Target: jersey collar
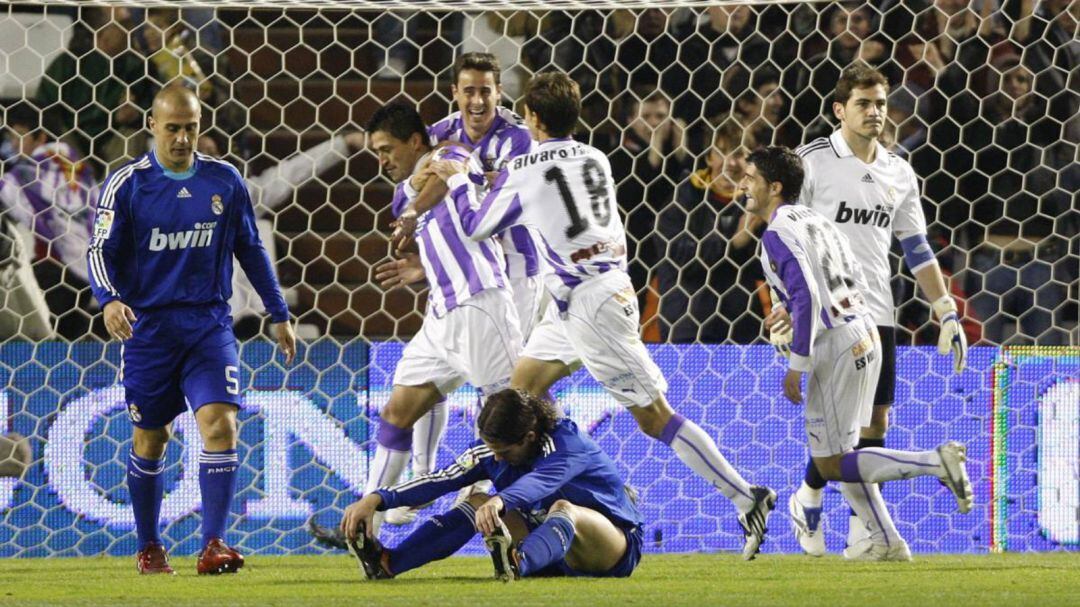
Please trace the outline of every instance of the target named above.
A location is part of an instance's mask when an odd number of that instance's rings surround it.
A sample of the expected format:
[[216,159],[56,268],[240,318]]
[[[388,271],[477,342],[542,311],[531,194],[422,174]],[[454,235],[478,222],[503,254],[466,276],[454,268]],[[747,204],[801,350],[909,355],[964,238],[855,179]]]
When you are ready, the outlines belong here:
[[[840,130],[836,130],[829,136],[829,141],[835,154],[840,158],[855,157],[854,153],[843,137]],[[887,156],[888,152],[880,142],[876,142],[876,151],[874,164]]]
[[551,138],[544,141],[537,144],[539,145],[543,145],[551,143],[563,143],[570,142],[574,141],[572,137],[568,136],[569,137],[555,138]]
[[159,167],[164,175],[169,178],[175,180],[185,180],[196,174],[199,162],[197,156],[193,158],[192,166],[187,170],[183,172],[175,172],[170,170],[160,163],[156,157],[155,151],[151,150],[148,154],[153,164]]

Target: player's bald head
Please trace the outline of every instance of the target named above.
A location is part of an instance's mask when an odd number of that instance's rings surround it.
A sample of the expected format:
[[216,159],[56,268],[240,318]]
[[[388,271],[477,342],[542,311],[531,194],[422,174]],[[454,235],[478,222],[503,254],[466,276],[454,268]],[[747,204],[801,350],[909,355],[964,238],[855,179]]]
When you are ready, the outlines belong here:
[[190,112],[199,115],[201,111],[199,99],[193,91],[181,85],[170,85],[160,90],[154,98],[152,108],[152,116],[158,120],[162,120],[164,116],[178,111],[186,113]]

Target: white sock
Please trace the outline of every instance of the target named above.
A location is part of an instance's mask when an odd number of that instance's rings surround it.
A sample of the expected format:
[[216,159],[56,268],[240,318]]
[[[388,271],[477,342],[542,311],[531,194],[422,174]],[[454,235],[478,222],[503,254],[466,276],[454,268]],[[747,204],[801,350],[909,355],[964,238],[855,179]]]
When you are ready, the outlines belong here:
[[390,449],[378,443],[376,447],[375,456],[371,464],[364,490],[364,496],[380,488],[396,484],[409,460],[410,455],[409,451],[399,451]]
[[675,414],[659,438],[673,449],[681,461],[719,490],[734,503],[740,512],[748,512],[754,503],[749,484],[730,464],[718,449],[715,443],[703,429],[695,423]]
[[431,410],[417,421],[413,427],[412,462],[413,476],[420,476],[429,474],[433,471],[437,458],[437,451],[447,427],[448,419],[448,409],[445,399],[435,404]]
[[918,452],[893,450],[880,447],[869,447],[846,453],[841,460],[842,479],[846,482],[862,482],[873,483],[910,478],[918,476],[931,475],[941,478],[945,474],[939,453],[934,450]]
[[805,508],[821,508],[823,501],[823,493],[822,489],[812,488],[804,481],[796,493],[796,497],[800,504]]
[[857,518],[851,518],[851,524],[856,525],[859,521],[864,525],[873,543],[891,546],[895,545],[902,540],[881,495],[879,487],[873,483],[840,483],[841,492],[850,507],[857,513]]

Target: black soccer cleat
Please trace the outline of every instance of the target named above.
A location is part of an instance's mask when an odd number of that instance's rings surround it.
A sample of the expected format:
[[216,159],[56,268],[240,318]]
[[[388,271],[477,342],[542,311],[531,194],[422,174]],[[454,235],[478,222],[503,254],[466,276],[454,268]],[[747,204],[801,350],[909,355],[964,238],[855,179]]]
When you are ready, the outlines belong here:
[[492,558],[494,569],[495,578],[505,582],[509,582],[520,578],[519,565],[519,557],[516,549],[513,545],[511,534],[503,522],[499,520],[499,525],[494,532],[484,538],[485,544]]
[[754,499],[754,504],[748,512],[739,515],[738,520],[744,531],[745,541],[742,555],[745,560],[753,560],[759,551],[767,530],[767,524],[769,516],[775,507],[777,497],[775,492],[767,487],[757,486],[751,486],[751,493]]
[[366,525],[360,523],[356,540],[346,537],[346,544],[349,551],[358,561],[367,579],[372,580],[390,579],[394,576],[384,568],[383,563],[384,549],[378,539],[366,537]]
[[317,543],[325,547],[343,550],[349,550],[346,537],[339,528],[324,527],[316,523],[314,517],[308,520],[307,526],[309,534],[313,536]]

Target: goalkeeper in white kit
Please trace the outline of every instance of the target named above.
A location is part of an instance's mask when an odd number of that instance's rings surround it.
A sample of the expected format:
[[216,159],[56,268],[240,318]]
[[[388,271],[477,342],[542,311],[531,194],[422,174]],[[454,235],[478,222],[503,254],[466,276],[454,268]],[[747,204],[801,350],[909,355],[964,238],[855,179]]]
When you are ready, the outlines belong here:
[[936,476],[952,491],[963,514],[971,510],[973,495],[965,465],[967,448],[956,442],[945,442],[935,450],[914,452],[872,447],[855,450],[861,428],[868,423],[881,365],[881,344],[871,311],[864,297],[867,283],[847,237],[821,213],[795,203],[804,177],[801,159],[786,147],[767,147],[751,153],[742,186],[747,210],[769,224],[762,238],[761,260],[766,278],[791,315],[790,366],[783,383],[783,393],[794,404],[804,403],[801,382],[806,375],[805,424],[812,461],[824,479],[842,481],[840,490],[860,520],[865,522],[869,546],[852,557],[862,560],[906,561],[911,558],[908,546],[898,533],[876,483],[927,475]]
[[[903,249],[904,261],[929,302],[940,325],[938,348],[941,354],[952,353],[955,373],[963,371],[968,346],[954,301],[948,293],[939,265],[927,240],[926,222],[920,200],[920,187],[914,171],[906,161],[885,149],[879,141],[885,124],[888,82],[880,72],[858,62],[843,70],[834,92],[833,111],[841,126],[831,136],[820,138],[797,149],[805,174],[797,202],[822,214],[848,239],[868,286],[862,290],[872,322],[877,326],[882,343],[880,354],[882,370],[875,391],[871,417],[861,430],[857,448],[884,447],[890,409],[894,402],[896,356],[895,311],[891,288],[890,246],[895,235]],[[826,552],[821,518],[823,477],[809,461],[802,486],[789,500],[789,512],[800,544],[806,553],[818,557]],[[864,530],[869,522],[851,517],[845,556],[851,557],[871,547]],[[784,318],[786,309],[779,305],[766,321],[772,340],[790,338]]]

